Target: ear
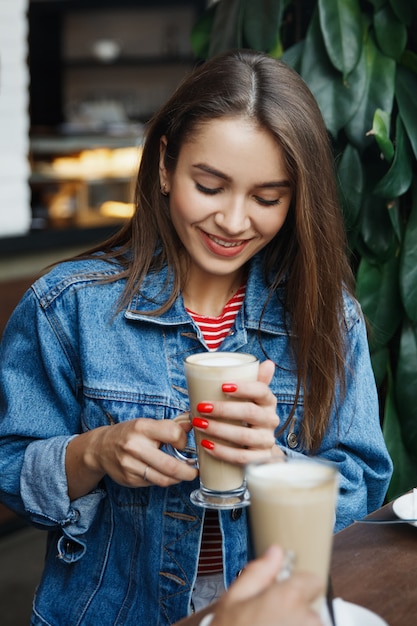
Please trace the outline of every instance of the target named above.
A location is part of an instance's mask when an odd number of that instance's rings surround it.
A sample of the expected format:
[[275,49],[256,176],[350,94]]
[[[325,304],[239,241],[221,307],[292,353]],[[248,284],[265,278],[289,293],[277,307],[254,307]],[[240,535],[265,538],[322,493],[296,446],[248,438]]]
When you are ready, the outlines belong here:
[[167,139],[164,134],[160,139],[160,147],[159,170],[159,175],[160,185],[161,189],[163,189],[165,194],[169,193],[170,187],[169,180],[169,176],[167,170],[165,166],[165,158],[167,146]]

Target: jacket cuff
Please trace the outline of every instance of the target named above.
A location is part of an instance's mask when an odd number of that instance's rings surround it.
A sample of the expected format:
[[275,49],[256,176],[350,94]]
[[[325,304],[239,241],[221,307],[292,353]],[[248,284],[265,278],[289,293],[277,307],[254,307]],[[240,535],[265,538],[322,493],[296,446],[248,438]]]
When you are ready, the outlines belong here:
[[65,528],[67,536],[75,537],[84,534],[90,527],[100,502],[106,495],[104,490],[98,489],[72,502],[69,500],[65,463],[66,446],[76,435],[54,437],[44,440],[34,441],[27,447],[20,479],[21,495],[24,505],[32,523],[51,528],[59,526]]

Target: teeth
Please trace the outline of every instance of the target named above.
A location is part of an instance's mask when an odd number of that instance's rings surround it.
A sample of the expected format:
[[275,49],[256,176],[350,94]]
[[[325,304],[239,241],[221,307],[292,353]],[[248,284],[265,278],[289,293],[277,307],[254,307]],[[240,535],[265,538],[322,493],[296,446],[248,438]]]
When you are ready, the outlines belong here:
[[234,242],[228,242],[219,239],[214,236],[210,236],[211,239],[218,244],[222,246],[227,248],[236,247],[242,244],[242,241]]

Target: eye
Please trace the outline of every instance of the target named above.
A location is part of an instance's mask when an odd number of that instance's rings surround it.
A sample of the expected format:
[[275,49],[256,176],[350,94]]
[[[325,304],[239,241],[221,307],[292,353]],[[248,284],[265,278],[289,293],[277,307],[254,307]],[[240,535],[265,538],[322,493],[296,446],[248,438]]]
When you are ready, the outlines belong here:
[[260,205],[268,207],[271,206],[275,206],[280,205],[282,201],[281,198],[276,198],[269,200],[263,198],[258,196],[254,196],[255,199]]
[[221,191],[221,188],[212,188],[206,187],[200,184],[201,183],[196,183],[196,187],[198,191],[207,195],[215,195]]

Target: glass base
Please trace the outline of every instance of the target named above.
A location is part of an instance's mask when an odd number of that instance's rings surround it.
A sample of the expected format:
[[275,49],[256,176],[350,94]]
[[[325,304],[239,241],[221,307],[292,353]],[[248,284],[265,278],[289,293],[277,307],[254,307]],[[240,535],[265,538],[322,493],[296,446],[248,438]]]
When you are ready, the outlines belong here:
[[190,499],[193,504],[204,508],[217,510],[222,509],[229,509],[242,508],[250,505],[250,496],[249,492],[246,488],[228,492],[221,492],[211,491],[201,488],[193,491],[190,495]]

